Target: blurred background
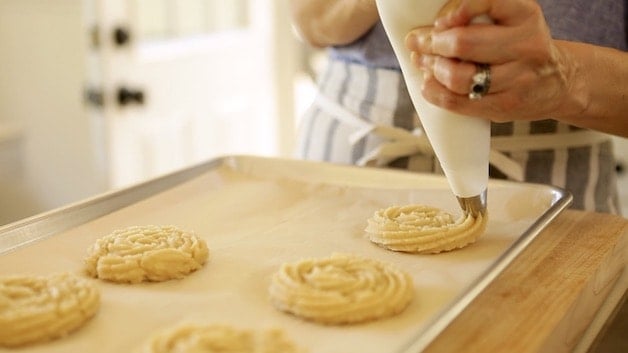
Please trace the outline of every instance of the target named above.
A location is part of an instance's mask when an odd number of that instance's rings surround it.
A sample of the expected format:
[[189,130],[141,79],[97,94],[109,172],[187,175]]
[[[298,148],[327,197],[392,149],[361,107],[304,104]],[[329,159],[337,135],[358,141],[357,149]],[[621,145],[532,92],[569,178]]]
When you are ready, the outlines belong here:
[[[290,25],[287,0],[0,0],[0,225],[72,203],[109,190],[124,187],[222,155],[245,154],[292,157],[298,119],[315,95],[314,79],[324,60],[324,54],[300,42]],[[628,165],[628,141],[617,137],[618,168]],[[624,215],[628,215],[628,179],[624,173],[621,179]]]
[[297,120],[314,93],[309,62],[311,50],[297,39],[290,24],[285,0],[0,0],[0,225],[73,202],[112,189],[120,188],[221,155],[248,153],[272,156],[291,156]]

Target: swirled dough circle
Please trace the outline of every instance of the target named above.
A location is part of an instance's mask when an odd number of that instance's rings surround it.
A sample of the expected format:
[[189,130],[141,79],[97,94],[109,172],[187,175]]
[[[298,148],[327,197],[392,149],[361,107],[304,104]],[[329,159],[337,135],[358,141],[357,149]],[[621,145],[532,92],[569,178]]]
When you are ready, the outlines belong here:
[[307,259],[292,263],[283,264],[278,272],[274,274],[269,290],[272,304],[278,309],[312,321],[327,324],[344,324],[364,322],[392,316],[401,312],[408,306],[414,295],[414,289],[411,277],[390,264],[349,254],[335,254],[330,257],[318,259]]
[[14,276],[0,277],[0,346],[12,347],[49,340],[63,336],[81,327],[85,322],[96,314],[100,305],[100,295],[95,285],[88,280],[66,273],[45,276]]
[[194,233],[181,230],[172,226],[134,226],[116,231],[98,240],[88,251],[88,257],[84,260],[87,273],[94,277],[114,282],[125,283],[137,283],[145,281],[163,281],[180,278],[202,267],[208,258],[209,252],[206,243]]
[[404,206],[395,206],[379,210],[368,220],[366,231],[371,241],[390,250],[415,253],[437,253],[463,247],[476,241],[485,232],[487,221],[487,214],[477,216],[465,215],[456,220],[452,215],[437,208],[423,205],[408,205]]
[[285,338],[283,332],[277,329],[262,331],[258,331],[238,329],[227,325],[192,323],[185,323],[155,334],[139,349],[138,353],[194,353],[198,352],[243,353],[300,353],[305,352]]

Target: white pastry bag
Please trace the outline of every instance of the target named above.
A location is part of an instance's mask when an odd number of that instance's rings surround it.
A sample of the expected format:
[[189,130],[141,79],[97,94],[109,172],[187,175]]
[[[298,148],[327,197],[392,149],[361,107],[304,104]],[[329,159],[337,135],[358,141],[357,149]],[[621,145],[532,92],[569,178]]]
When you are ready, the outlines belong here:
[[384,27],[397,57],[413,103],[432,146],[453,192],[458,199],[465,213],[477,214],[486,210],[486,194],[488,179],[488,163],[490,144],[490,121],[478,118],[465,116],[451,112],[430,103],[424,99],[420,91],[423,83],[423,73],[411,63],[410,52],[405,46],[405,38],[411,29],[421,26],[433,25],[437,15],[447,0],[375,0]]

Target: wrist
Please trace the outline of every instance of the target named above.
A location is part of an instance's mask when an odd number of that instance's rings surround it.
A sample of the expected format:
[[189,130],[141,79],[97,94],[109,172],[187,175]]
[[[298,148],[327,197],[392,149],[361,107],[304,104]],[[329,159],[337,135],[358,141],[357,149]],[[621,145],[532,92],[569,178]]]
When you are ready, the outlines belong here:
[[564,92],[557,108],[551,115],[556,119],[572,125],[581,126],[585,125],[583,121],[587,115],[591,100],[589,79],[585,64],[586,58],[579,55],[573,50],[572,43],[564,41],[555,40],[555,49],[557,52],[559,69],[561,78],[564,82]]
[[628,137],[628,120],[625,115],[628,110],[628,86],[625,81],[628,76],[627,53],[615,49],[577,42],[555,41],[557,47],[561,52],[568,68],[566,76],[568,84],[562,104],[556,112],[556,119],[572,125],[617,135]]

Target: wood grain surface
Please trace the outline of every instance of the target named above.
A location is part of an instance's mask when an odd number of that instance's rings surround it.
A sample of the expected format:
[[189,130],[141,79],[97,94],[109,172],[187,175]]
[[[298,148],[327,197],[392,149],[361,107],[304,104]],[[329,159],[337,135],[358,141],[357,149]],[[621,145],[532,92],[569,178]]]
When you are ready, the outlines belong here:
[[425,351],[429,353],[461,352],[571,352],[577,346],[599,309],[609,297],[611,291],[626,291],[625,273],[628,256],[628,220],[618,216],[570,210],[566,210],[545,229],[482,294],[474,300]]

